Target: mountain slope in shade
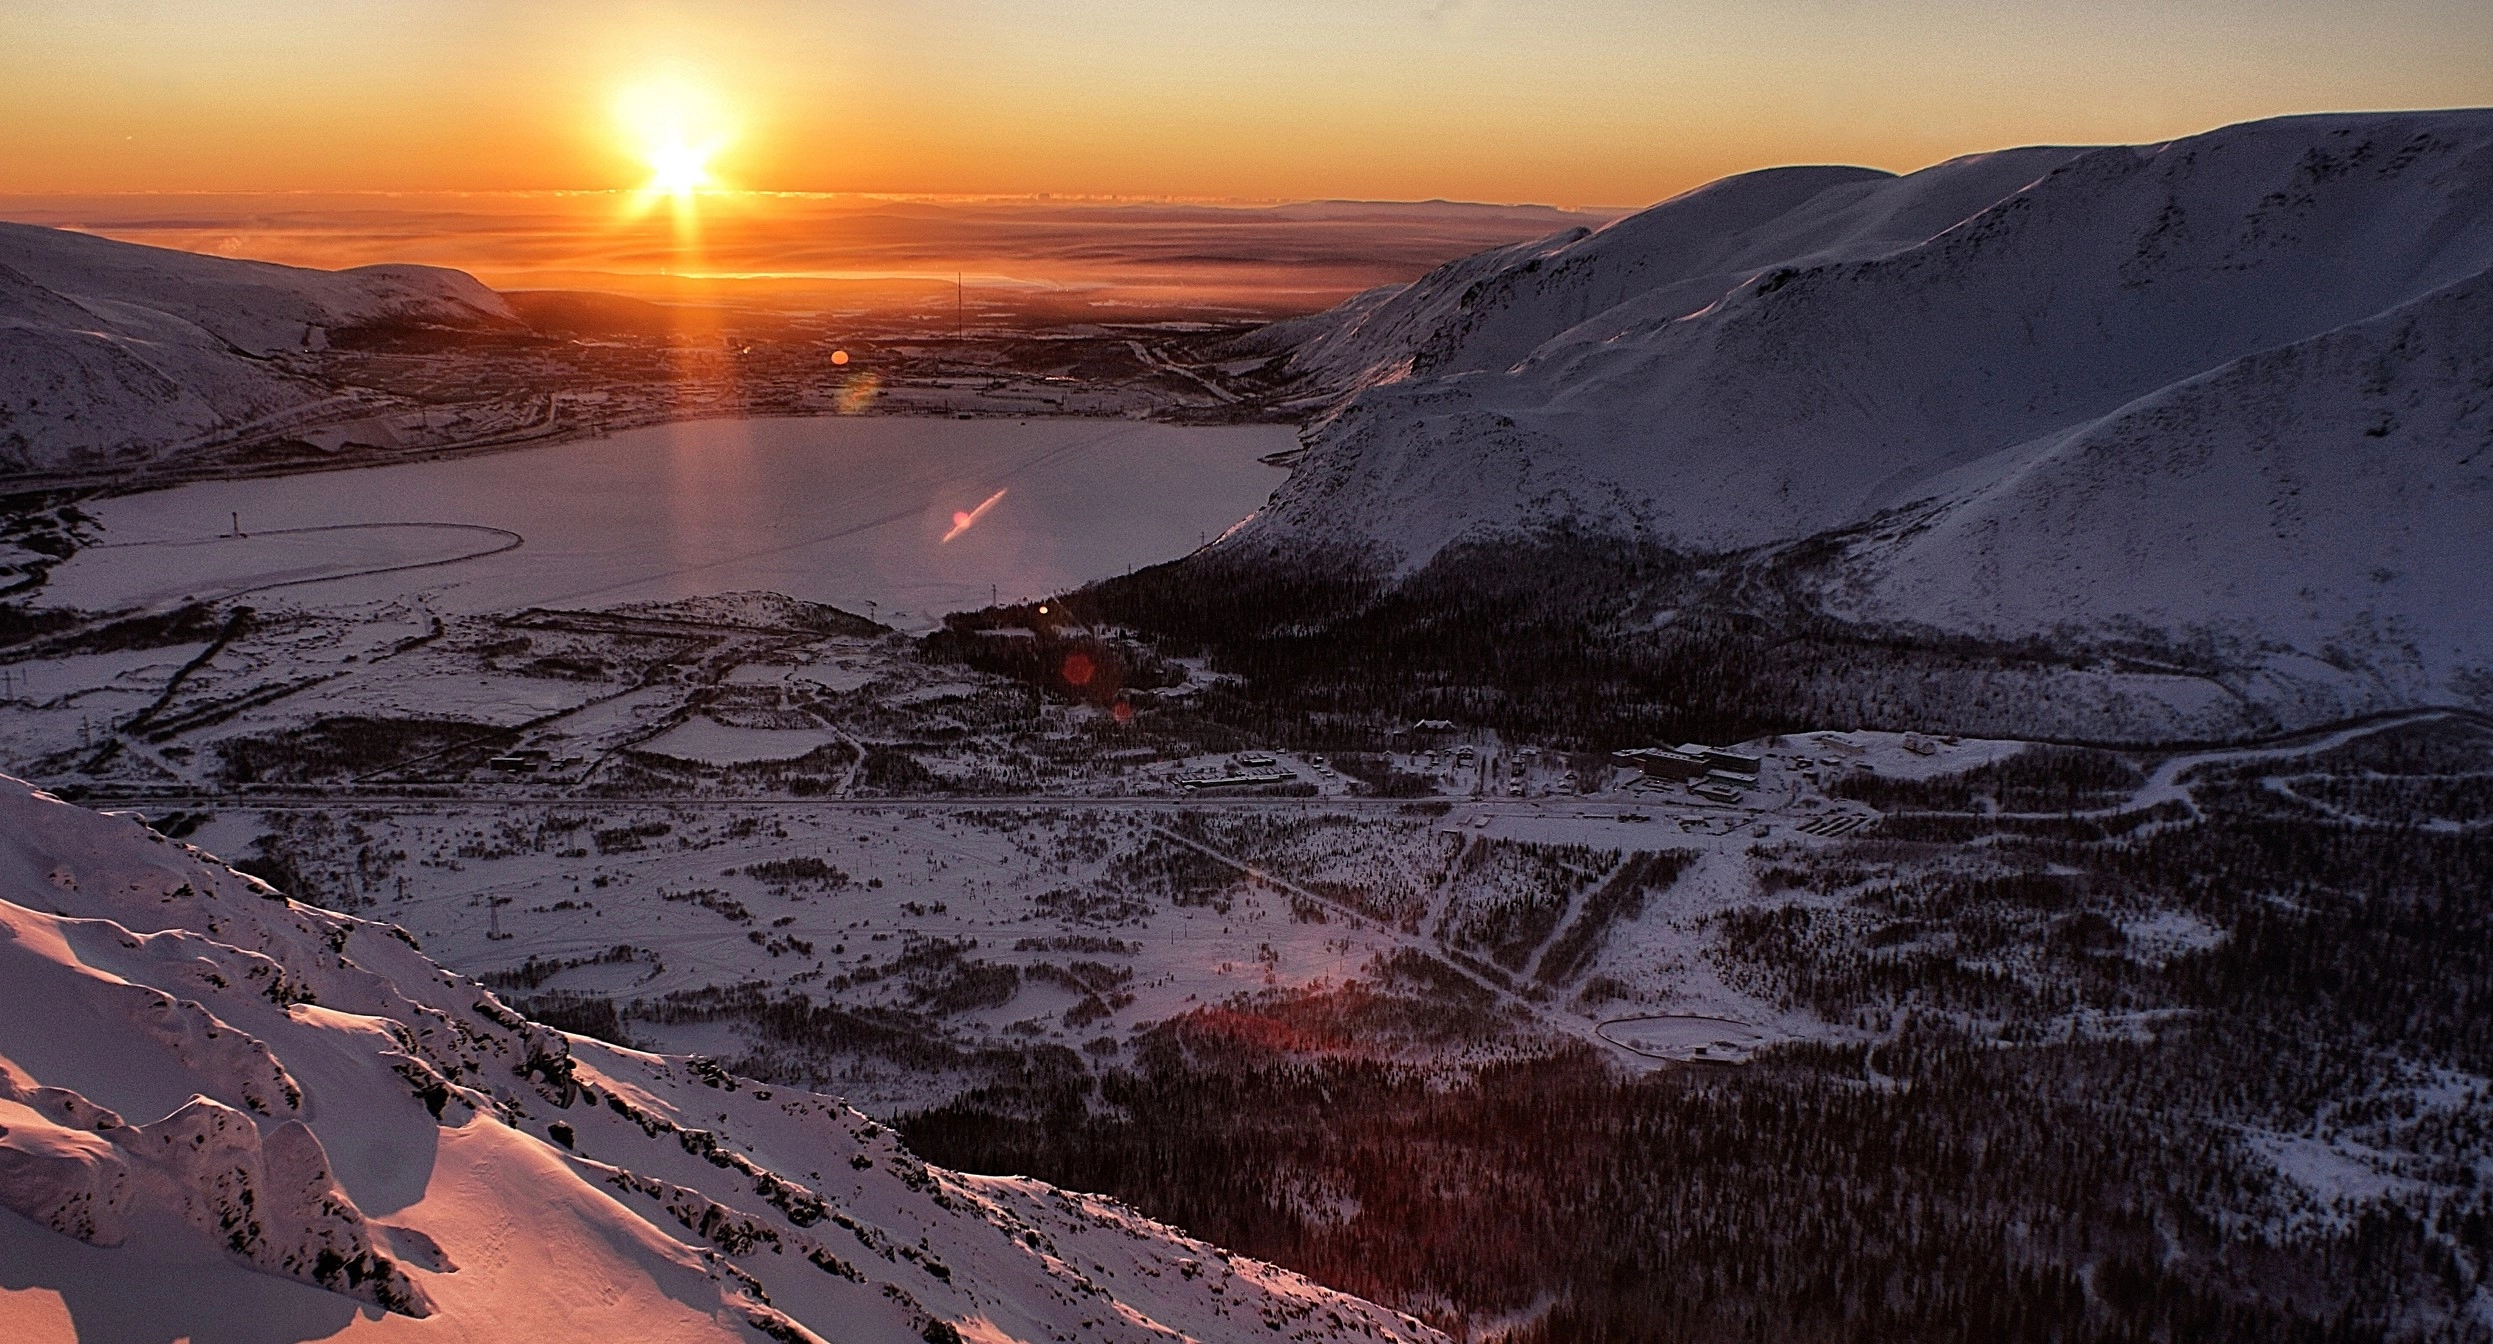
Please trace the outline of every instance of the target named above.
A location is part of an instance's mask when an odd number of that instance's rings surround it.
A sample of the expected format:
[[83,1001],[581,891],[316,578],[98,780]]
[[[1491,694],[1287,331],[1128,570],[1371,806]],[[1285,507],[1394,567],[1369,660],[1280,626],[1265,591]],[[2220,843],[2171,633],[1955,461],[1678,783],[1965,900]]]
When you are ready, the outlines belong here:
[[570,1037],[519,1019],[475,982],[431,964],[399,930],[301,906],[130,819],[86,812],[0,779],[0,1336],[13,1340],[405,1338],[591,1340],[1435,1340],[1418,1323],[1191,1239],[1116,1204],[1023,1180],[961,1176],[928,1167],[901,1149],[889,1131],[831,1099],[752,1084],[699,1059],[661,1058]]
[[1459,539],[1585,527],[1700,555],[1848,537],[1829,609],[1858,620],[1999,638],[2113,639],[2233,649],[2337,708],[2445,697],[2493,670],[2493,601],[2467,539],[2493,533],[2493,317],[2482,300],[2493,259],[2493,111],[2289,118],[2148,147],[2008,150],[1897,177],[1851,169],[1785,169],[1724,180],[1601,230],[1487,254],[1275,332],[1309,396],[1346,396],[1273,506],[1222,543],[1237,557],[1348,544],[1395,570],[1416,567]]
[[379,266],[328,272],[197,255],[27,225],[0,223],[0,468],[73,469],[142,460],[268,417],[315,405],[331,393],[277,357],[324,344],[330,331],[405,323],[468,329],[515,329],[521,322],[500,297],[464,273],[423,266]]

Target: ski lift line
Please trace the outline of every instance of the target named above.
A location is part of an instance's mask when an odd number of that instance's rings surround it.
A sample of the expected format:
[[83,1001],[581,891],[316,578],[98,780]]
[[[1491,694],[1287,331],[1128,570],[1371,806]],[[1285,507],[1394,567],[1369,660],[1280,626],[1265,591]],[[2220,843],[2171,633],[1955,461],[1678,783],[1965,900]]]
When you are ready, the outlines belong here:
[[1342,902],[1308,890],[1249,863],[1159,825],[1146,822],[1143,828],[1171,842],[1189,848],[1239,871],[1251,881],[1309,901],[1384,931],[1387,939],[1399,947],[1419,950],[1503,1002],[1528,1003],[1522,996],[1495,983],[1458,962],[1441,955],[1424,941],[1405,935],[1371,915]]

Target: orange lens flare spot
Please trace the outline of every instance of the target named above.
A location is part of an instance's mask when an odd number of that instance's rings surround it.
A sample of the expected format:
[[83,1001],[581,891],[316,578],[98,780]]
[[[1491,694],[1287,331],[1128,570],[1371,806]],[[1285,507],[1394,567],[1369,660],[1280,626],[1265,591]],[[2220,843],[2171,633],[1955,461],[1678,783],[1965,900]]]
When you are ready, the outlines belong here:
[[1087,686],[1094,678],[1096,671],[1093,661],[1086,654],[1075,652],[1067,656],[1062,666],[1062,675],[1067,684],[1078,687]]
[[844,366],[850,362],[850,354],[844,350],[835,350],[830,357],[831,363],[836,366]]
[[964,511],[955,511],[952,516],[952,528],[940,538],[940,543],[948,543],[967,531],[985,516],[1009,492],[1005,489],[999,489],[973,509]]
[[1134,709],[1129,702],[1121,700],[1112,706],[1111,715],[1115,722],[1122,725],[1130,722],[1134,715]]

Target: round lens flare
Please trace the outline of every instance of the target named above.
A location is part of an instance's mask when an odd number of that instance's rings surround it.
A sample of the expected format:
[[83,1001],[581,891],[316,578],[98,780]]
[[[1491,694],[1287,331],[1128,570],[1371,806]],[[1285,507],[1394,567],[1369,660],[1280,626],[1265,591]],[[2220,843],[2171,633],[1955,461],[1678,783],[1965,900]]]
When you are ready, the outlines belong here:
[[834,351],[830,357],[831,363],[836,366],[843,366],[849,363],[851,356],[845,349]]

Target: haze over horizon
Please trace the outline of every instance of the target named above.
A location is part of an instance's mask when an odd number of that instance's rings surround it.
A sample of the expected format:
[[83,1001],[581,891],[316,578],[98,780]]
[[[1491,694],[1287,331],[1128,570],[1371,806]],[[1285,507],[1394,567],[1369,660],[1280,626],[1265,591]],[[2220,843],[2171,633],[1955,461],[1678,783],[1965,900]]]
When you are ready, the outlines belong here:
[[1900,171],[2013,144],[2155,142],[2242,120],[2319,110],[2493,104],[2493,11],[2457,0],[2404,0],[2363,7],[2321,3],[2063,6],[1932,0],[1873,6],[1827,0],[1511,3],[1494,0],[1406,0],[1348,7],[1254,0],[1172,7],[1108,0],[1049,5],[763,3],[492,6],[472,0],[412,0],[346,9],[285,0],[202,6],[31,2],[0,15],[0,112],[16,132],[0,144],[0,193],[614,190],[658,180],[765,191],[1254,199],[1472,200],[1634,208],[1732,172],[1783,163],[1848,162]]
[[1614,212],[1566,212],[1546,207],[1308,203],[1247,207],[1194,202],[713,192],[666,209],[644,209],[638,192],[210,194],[0,196],[0,218],[205,254],[330,269],[385,263],[418,263],[458,268],[501,290],[582,289],[660,299],[774,307],[888,308],[933,295],[950,322],[957,276],[977,303],[1026,310],[1070,301],[1235,317],[1269,317],[1315,310],[1368,287],[1407,280],[1451,257],[1614,217]]

